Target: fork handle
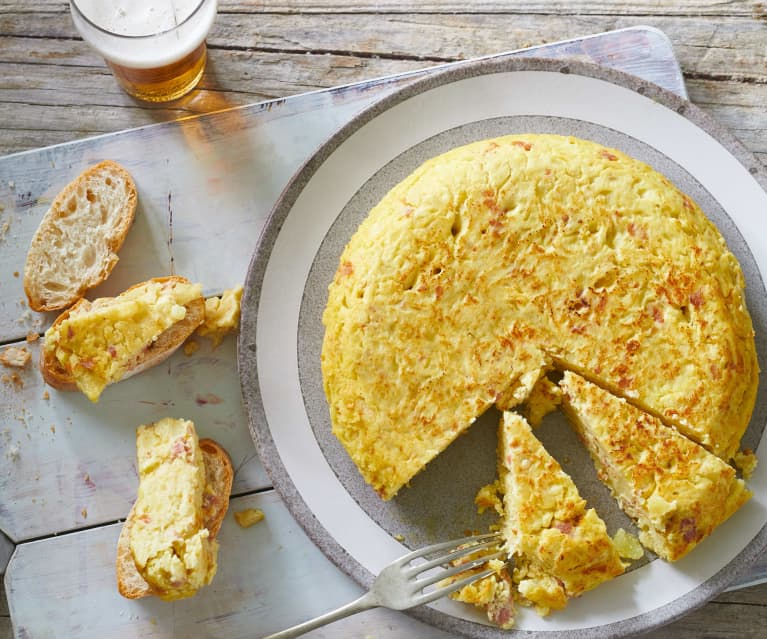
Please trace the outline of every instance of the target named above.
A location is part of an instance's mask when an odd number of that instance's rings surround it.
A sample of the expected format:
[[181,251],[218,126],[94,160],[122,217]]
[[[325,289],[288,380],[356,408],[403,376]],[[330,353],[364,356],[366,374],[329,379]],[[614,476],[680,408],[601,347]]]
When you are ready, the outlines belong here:
[[379,604],[375,597],[371,592],[367,592],[356,600],[327,613],[284,630],[264,637],[261,639],[292,639],[312,630],[354,614],[379,606]]

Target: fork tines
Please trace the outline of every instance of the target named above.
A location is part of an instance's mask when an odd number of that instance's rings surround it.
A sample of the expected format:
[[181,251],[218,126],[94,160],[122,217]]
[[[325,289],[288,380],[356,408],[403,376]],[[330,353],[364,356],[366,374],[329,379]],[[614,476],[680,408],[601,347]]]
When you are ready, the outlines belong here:
[[[507,554],[505,550],[499,549],[489,553],[483,552],[493,548],[497,548],[502,539],[501,535],[496,533],[482,534],[440,543],[414,551],[401,558],[403,565],[422,557],[445,551],[449,552],[408,567],[404,571],[409,578],[413,579],[414,591],[420,591],[435,584],[440,584],[434,590],[422,594],[420,603],[428,603],[498,571],[494,566],[478,572],[471,572],[494,559],[505,558]],[[420,575],[440,566],[446,566],[446,570],[436,571],[421,578],[414,579]],[[464,577],[451,582],[446,580],[464,573],[469,573]],[[468,557],[467,561],[458,561]]]

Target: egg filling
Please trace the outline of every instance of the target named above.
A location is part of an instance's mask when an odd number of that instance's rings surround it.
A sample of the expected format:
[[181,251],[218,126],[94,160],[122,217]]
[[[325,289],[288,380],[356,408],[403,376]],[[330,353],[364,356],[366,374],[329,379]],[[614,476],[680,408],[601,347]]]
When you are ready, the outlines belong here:
[[152,281],[130,289],[117,297],[97,300],[89,307],[73,310],[67,318],[51,327],[45,334],[45,348],[54,351],[56,359],[72,376],[79,389],[92,401],[97,401],[105,386],[122,378],[139,355],[151,346],[164,331],[186,317],[186,304],[201,296],[201,285]]
[[216,558],[218,545],[203,524],[203,494],[205,486],[205,466],[197,435],[191,421],[166,418],[154,424],[140,426],[137,432],[137,455],[139,478],[138,498],[134,507],[135,517],[130,540],[130,548],[138,571],[162,599],[171,600],[189,597],[212,580],[217,568]]
[[569,598],[576,597],[602,583],[623,573],[625,568],[602,520],[593,508],[588,508],[572,480],[536,438],[523,417],[506,411],[502,418],[499,440],[499,469],[504,497],[504,535],[510,550],[516,557],[513,579],[521,596],[536,607],[539,614],[545,615],[551,610],[565,608]]
[[570,372],[566,372],[561,383],[564,394],[563,405],[571,423],[590,452],[600,477],[612,491],[622,509],[637,522],[641,543],[666,560],[675,561],[684,556],[743,505],[751,497],[751,493],[730,465],[651,416]]
[[214,347],[219,345],[227,334],[236,331],[239,325],[240,305],[243,289],[241,285],[231,289],[224,290],[223,295],[206,298],[205,303],[205,321],[197,328],[196,333],[201,336],[211,339]]

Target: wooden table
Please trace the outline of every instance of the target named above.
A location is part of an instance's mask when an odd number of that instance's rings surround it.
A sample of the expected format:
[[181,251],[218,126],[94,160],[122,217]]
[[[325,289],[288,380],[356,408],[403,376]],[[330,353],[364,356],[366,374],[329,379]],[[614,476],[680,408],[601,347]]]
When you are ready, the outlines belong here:
[[[767,159],[767,11],[761,3],[688,1],[546,3],[542,2],[345,2],[220,2],[220,13],[209,39],[209,68],[198,91],[170,106],[151,107],[132,100],[118,89],[101,60],[76,36],[65,3],[42,0],[34,3],[0,0],[0,156],[134,127],[428,67],[439,64],[640,24],[652,25],[667,33],[682,68],[690,98],[728,126],[763,162]],[[231,636],[275,630],[354,596],[360,591],[313,547],[274,493],[245,432],[234,367],[234,342],[230,339],[215,351],[208,349],[188,360],[178,354],[167,369],[154,370],[142,383],[125,382],[121,400],[140,407],[132,414],[116,414],[108,425],[78,397],[43,399],[44,386],[28,372],[15,413],[0,406],[0,428],[13,421],[26,437],[61,453],[57,447],[121,446],[125,451],[123,466],[112,467],[83,454],[24,459],[26,440],[17,443],[23,469],[37,465],[37,475],[25,479],[55,488],[28,493],[25,514],[14,520],[28,540],[52,530],[82,530],[56,539],[57,552],[72,559],[69,581],[65,566],[38,567],[37,580],[15,580],[19,600],[54,602],[72,613],[68,635],[104,624],[113,585],[99,566],[109,559],[120,523],[131,502],[133,430],[137,421],[164,413],[172,396],[174,408],[208,418],[234,455],[238,468],[233,509],[254,505],[267,512],[267,524],[242,531],[230,520],[222,531],[222,546],[252,546],[251,567],[244,569],[223,552],[221,570],[259,585],[260,597],[244,599],[236,584],[229,589],[229,604],[214,611],[194,601],[175,605],[172,630],[158,601],[138,612],[128,606],[118,611],[111,636]],[[650,637],[767,637],[767,584],[729,592]],[[317,633],[313,636],[442,637],[446,636],[396,612],[372,611]],[[193,256],[184,252],[181,202],[166,202],[166,191],[154,193],[146,177],[143,233],[162,256],[164,238],[152,236],[152,221],[164,226],[170,213],[176,214],[176,270],[195,269]],[[5,267],[0,275],[0,305],[4,315],[40,328],[19,304],[17,278]],[[129,251],[103,291],[118,290],[137,275],[158,265],[138,263],[139,250]],[[228,273],[225,265],[199,267],[210,292],[235,283],[241,273]],[[295,605],[280,598],[273,581],[290,579],[304,596]],[[41,211],[55,184],[37,184],[29,210]],[[0,599],[0,639],[13,636],[4,595]],[[19,216],[9,230],[11,240],[28,232],[32,221]],[[262,176],[263,193],[252,197],[255,208],[276,196]],[[194,381],[214,370],[216,383],[198,392]],[[18,459],[2,456],[0,473],[16,473]],[[87,616],[76,599],[84,590],[94,595]],[[62,499],[78,506],[61,513],[56,500]],[[0,561],[11,548],[0,537]],[[54,149],[48,156],[53,164],[64,155]],[[13,559],[24,562],[35,553],[26,551]],[[271,622],[269,627],[252,626],[254,619]],[[0,170],[0,188],[11,189]],[[16,627],[17,637],[35,637]],[[24,204],[24,192],[16,192],[17,203]],[[72,167],[56,166],[64,175]]]

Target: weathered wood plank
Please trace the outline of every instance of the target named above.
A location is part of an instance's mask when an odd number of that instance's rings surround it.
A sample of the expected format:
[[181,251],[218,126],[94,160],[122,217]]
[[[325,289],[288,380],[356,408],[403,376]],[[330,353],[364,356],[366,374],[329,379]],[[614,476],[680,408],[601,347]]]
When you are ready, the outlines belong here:
[[0,599],[3,603],[0,603],[0,608],[5,607],[6,612],[0,615],[0,639],[12,639],[13,635],[11,620],[7,608],[6,598],[4,588],[0,580]]
[[767,84],[747,85],[732,81],[720,81],[688,79],[686,83],[692,102],[702,108],[723,124],[751,151],[767,165],[767,111],[764,107],[767,102]]
[[[210,66],[199,91],[171,106],[153,107],[137,103],[119,90],[100,59],[77,37],[65,12],[53,13],[37,33],[50,33],[51,37],[39,38],[22,14],[0,14],[6,32],[20,31],[19,37],[6,37],[0,55],[0,121],[8,123],[0,133],[0,154],[61,142],[61,131],[72,131],[72,138],[86,136],[277,97],[427,67],[439,60],[456,60],[631,24],[635,21],[623,16],[582,16],[575,20],[565,15],[520,15],[516,16],[420,14],[375,16],[375,35],[360,35],[355,14],[310,15],[292,14],[221,14],[210,37]],[[720,112],[719,106],[735,106],[733,119],[743,131],[750,131],[745,141],[752,150],[763,154],[757,138],[763,127],[763,109],[736,109],[760,102],[767,79],[767,56],[763,46],[767,33],[767,21],[744,17],[715,20],[695,17],[658,17],[650,22],[668,33],[690,83],[705,83],[705,104]],[[741,104],[731,104],[735,95]]]
[[[29,38],[8,38],[5,50],[6,62],[0,63],[5,74],[0,85],[0,104],[8,103],[9,115],[18,108],[18,118],[3,121],[8,126],[27,124],[36,118],[25,114],[20,105],[33,105],[41,107],[75,108],[82,106],[110,107],[124,110],[130,119],[134,113],[145,114],[143,118],[161,120],[289,95],[427,67],[434,65],[423,61],[400,61],[339,55],[316,55],[210,50],[209,64],[198,91],[188,99],[182,99],[167,105],[145,105],[134,100],[121,91],[100,58],[92,55],[81,41],[39,40],[38,54],[44,56],[54,53],[62,57],[50,65],[28,62]],[[80,121],[88,113],[77,113],[69,120]],[[109,114],[100,113],[92,120],[97,120]],[[56,69],[56,78],[51,77],[52,69]]]
[[[510,2],[506,0],[475,0],[469,4],[455,0],[436,1],[418,0],[411,2],[400,0],[354,2],[353,10],[358,12],[387,13],[443,12],[448,13],[530,13],[556,15],[580,14],[656,15],[660,13],[666,15],[744,15],[761,14],[762,8],[746,0],[723,1],[719,0],[683,0],[671,3],[654,0],[641,0],[634,2],[627,0],[583,0],[569,1],[525,0]],[[317,0],[273,1],[265,0],[255,5],[266,11],[321,12],[345,12],[350,10],[350,5],[327,0]],[[220,4],[226,10],[253,10],[253,3],[227,1]]]
[[[767,617],[767,583],[741,591],[741,601],[735,602],[726,595],[722,595],[703,607],[696,610],[672,624],[644,635],[650,639],[699,639],[703,638],[720,639],[762,639],[765,635],[764,621]],[[745,624],[744,620],[753,620]]]
[[[4,580],[0,577],[0,639],[11,639],[12,635],[12,628],[6,593],[5,591]],[[0,545],[4,542],[0,541]],[[3,559],[0,556],[0,561]],[[2,571],[4,574],[4,569]]]
[[[220,13],[208,40],[212,49],[294,53],[325,53],[412,60],[447,61],[479,56],[636,25],[636,18],[618,13],[601,15],[557,13],[550,15],[531,13],[499,15],[475,13],[420,13],[376,15],[369,18],[372,29],[360,32],[358,15],[346,12],[336,14]],[[659,15],[643,22],[664,31],[673,42],[682,67],[689,73],[721,74],[764,81],[767,76],[763,44],[767,35],[767,21],[747,16],[727,16],[715,20],[705,16],[677,16]],[[0,16],[0,28],[6,36],[22,38],[21,51],[5,48],[0,54],[0,60],[79,65],[99,58],[95,55],[86,56],[84,46],[80,47],[80,57],[68,61],[66,52],[44,50],[52,44],[39,41],[44,33],[44,39],[56,38],[55,45],[60,46],[69,38],[81,42],[67,14],[53,13],[42,16],[34,26],[21,13]]]
[[[726,15],[760,15],[765,9],[758,4],[745,0],[726,1],[716,0],[681,0],[671,3],[660,3],[656,0],[581,0],[570,2],[540,0],[536,1],[526,0],[511,2],[507,0],[475,0],[469,5],[458,0],[435,1],[431,0],[388,0],[347,3],[341,3],[331,0],[264,0],[257,2],[246,2],[234,0],[219,0],[219,12],[236,12],[332,13],[353,11],[360,13],[415,13],[419,12],[440,13],[529,13],[563,15],[568,14],[602,14],[651,15],[664,14],[721,16]],[[4,0],[0,13],[6,11],[32,13],[44,11],[67,11],[66,4],[56,0],[39,0],[32,9],[25,0]]]
[[[15,545],[7,536],[0,531],[0,576],[4,574],[5,568],[13,552]],[[3,605],[1,600],[0,602],[0,617],[3,612]]]

